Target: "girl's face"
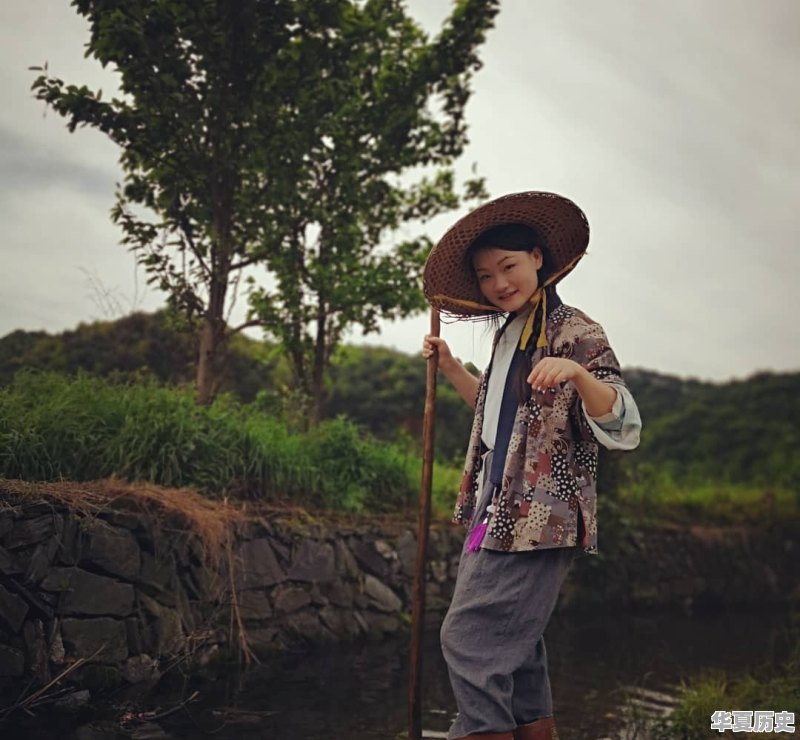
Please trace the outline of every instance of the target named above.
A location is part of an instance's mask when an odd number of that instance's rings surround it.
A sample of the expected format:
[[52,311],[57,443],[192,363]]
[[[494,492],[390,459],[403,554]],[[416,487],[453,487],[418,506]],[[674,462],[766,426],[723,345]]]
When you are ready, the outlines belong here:
[[532,252],[507,250],[500,248],[482,249],[473,259],[473,265],[481,291],[488,301],[505,312],[518,311],[525,306],[538,287],[538,278],[537,271],[542,267],[543,255],[539,248],[535,247]]

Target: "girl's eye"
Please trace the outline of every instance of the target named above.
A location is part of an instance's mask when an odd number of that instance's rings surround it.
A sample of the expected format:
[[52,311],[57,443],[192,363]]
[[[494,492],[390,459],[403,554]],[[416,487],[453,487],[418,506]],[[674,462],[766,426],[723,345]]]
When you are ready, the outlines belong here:
[[507,270],[512,268],[515,266],[513,263],[511,264],[506,265],[504,269]]

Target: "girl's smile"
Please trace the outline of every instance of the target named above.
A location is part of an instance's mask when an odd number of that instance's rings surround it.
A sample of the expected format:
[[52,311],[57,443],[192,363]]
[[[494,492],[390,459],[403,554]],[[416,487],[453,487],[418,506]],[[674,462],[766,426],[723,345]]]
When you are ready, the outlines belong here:
[[525,306],[538,287],[538,272],[543,262],[543,256],[540,248],[534,248],[532,252],[507,250],[499,248],[482,249],[474,258],[473,264],[481,292],[489,302],[507,312],[518,311]]

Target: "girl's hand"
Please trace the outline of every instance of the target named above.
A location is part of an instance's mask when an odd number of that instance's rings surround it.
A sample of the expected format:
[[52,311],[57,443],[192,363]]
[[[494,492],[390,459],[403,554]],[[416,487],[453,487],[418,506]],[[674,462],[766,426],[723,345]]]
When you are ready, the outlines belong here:
[[452,355],[446,341],[439,337],[434,337],[430,335],[425,335],[422,352],[423,358],[427,359],[430,358],[435,347],[438,353],[438,362],[439,366],[442,370],[446,370],[454,365],[456,361]]
[[536,364],[529,375],[527,381],[533,389],[539,391],[559,385],[569,380],[574,381],[588,371],[572,359],[553,357],[545,357]]

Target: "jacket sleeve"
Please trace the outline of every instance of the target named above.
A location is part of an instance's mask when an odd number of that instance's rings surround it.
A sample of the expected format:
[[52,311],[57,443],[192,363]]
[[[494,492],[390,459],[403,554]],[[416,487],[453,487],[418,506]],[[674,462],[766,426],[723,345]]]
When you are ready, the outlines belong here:
[[617,391],[617,399],[611,413],[602,417],[592,417],[587,413],[582,400],[578,399],[581,411],[597,442],[609,449],[628,450],[636,449],[640,440],[641,420],[638,408],[634,399],[626,385],[616,382],[612,383]]
[[556,355],[571,359],[583,366],[597,379],[614,387],[618,393],[616,409],[620,411],[618,419],[606,419],[602,416],[600,422],[587,415],[581,396],[576,392],[570,411],[573,427],[579,438],[600,444],[610,449],[633,449],[638,446],[641,420],[636,404],[623,378],[618,360],[601,325],[584,315],[574,317],[565,328],[556,349]]

